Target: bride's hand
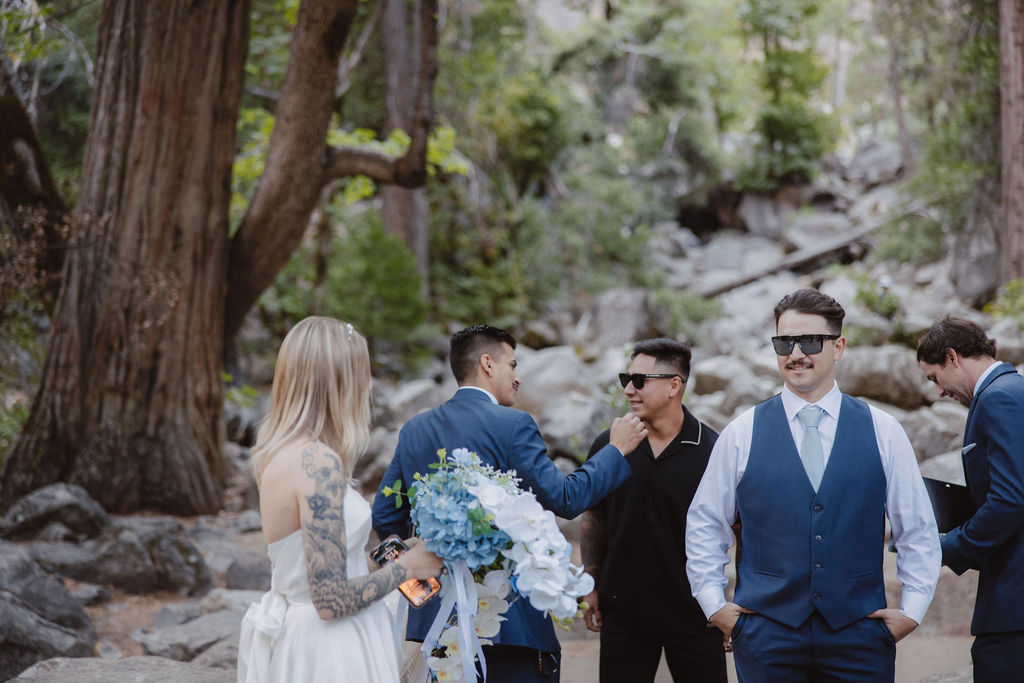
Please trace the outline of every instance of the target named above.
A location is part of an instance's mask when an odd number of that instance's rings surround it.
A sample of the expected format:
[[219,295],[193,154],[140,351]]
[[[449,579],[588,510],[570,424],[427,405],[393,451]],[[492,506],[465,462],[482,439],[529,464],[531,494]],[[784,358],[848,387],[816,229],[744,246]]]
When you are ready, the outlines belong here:
[[417,538],[409,538],[405,542],[409,550],[401,554],[396,561],[403,565],[410,577],[420,579],[426,579],[438,576],[443,566],[440,558],[426,548],[426,545]]

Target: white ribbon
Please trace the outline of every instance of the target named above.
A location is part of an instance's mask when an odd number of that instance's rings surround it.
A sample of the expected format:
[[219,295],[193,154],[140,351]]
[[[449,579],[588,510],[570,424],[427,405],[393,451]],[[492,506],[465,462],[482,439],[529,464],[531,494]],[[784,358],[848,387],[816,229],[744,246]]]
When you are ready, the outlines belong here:
[[487,675],[485,659],[475,628],[475,618],[478,608],[476,584],[465,560],[459,560],[454,563],[446,563],[455,591],[449,590],[443,592],[440,608],[421,646],[421,654],[427,660],[436,647],[441,633],[454,606],[458,624],[458,639],[465,681],[471,683],[476,680],[476,668],[474,664],[474,655],[478,658],[484,681]]

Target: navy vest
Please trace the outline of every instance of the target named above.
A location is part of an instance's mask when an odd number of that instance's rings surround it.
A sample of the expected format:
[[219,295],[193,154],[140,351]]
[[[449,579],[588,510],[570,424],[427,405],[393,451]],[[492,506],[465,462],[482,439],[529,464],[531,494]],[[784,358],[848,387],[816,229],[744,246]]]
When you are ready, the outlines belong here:
[[817,610],[834,630],[841,628],[886,605],[882,568],[884,542],[886,481],[868,404],[843,394],[836,435],[819,490],[815,493],[805,472],[786,417],[780,394],[755,407],[752,444],[747,465],[736,490],[741,527],[741,555],[738,565],[735,602],[795,629]]

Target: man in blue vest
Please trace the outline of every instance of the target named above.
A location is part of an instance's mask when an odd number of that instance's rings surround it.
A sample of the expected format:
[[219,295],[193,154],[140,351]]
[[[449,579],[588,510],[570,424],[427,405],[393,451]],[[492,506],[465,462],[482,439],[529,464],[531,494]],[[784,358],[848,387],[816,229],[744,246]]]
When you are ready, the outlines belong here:
[[977,323],[949,315],[934,323],[918,342],[917,361],[929,380],[937,385],[940,396],[953,398],[969,408],[963,443],[962,456],[967,485],[977,510],[967,522],[941,537],[942,561],[959,575],[972,568],[980,571],[971,633],[976,637],[971,649],[975,683],[997,683],[1020,679],[1024,674],[1024,427],[1024,379],[1011,364],[995,360],[996,344]]
[[[630,477],[631,470],[623,454],[633,451],[647,435],[647,429],[635,414],[614,419],[609,443],[577,470],[565,476],[549,458],[537,424],[528,413],[511,408],[520,384],[514,350],[517,341],[506,331],[487,325],[475,325],[454,334],[450,341],[450,364],[459,386],[453,397],[442,405],[412,418],[401,429],[395,455],[382,479],[381,488],[400,479],[407,486],[414,482],[415,473],[429,474],[429,466],[437,461],[437,449],[469,448],[484,462],[503,470],[516,470],[524,489],[531,489],[542,506],[565,519],[576,517]],[[489,683],[540,681],[551,683],[559,681],[560,647],[549,615],[532,607],[527,599],[518,599],[510,606],[498,635],[490,639],[494,645],[483,647]],[[409,506],[395,507],[394,500],[378,493],[373,504],[373,527],[381,539],[390,534],[410,535]],[[408,613],[407,639],[423,641],[439,609],[437,599]]]
[[[845,311],[834,299],[815,290],[801,289],[781,299],[774,311],[777,334],[772,340],[784,386],[782,392],[739,415],[721,433],[686,518],[687,575],[704,614],[730,639],[740,683],[836,681],[853,682],[893,682],[895,674],[895,644],[919,625],[932,599],[940,568],[940,550],[935,520],[912,447],[899,422],[881,410],[841,393],[835,380],[835,365],[842,357],[847,342],[841,334]],[[890,522],[897,555],[897,575],[902,585],[900,609],[887,608],[883,576],[885,517]],[[736,591],[733,602],[725,599],[727,553],[737,520],[740,525]]]

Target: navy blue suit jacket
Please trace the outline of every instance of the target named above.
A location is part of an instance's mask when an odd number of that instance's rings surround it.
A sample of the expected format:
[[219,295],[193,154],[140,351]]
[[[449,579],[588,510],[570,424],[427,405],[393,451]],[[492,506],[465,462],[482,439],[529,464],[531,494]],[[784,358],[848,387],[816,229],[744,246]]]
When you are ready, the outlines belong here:
[[[523,488],[533,492],[542,506],[563,518],[575,518],[629,478],[631,469],[619,450],[610,444],[572,473],[566,476],[551,462],[536,422],[525,412],[493,403],[485,393],[472,388],[461,388],[450,400],[438,407],[414,417],[402,428],[394,457],[382,479],[381,488],[400,478],[406,488],[413,482],[415,473],[430,474],[428,465],[437,461],[437,450],[444,447],[450,455],[455,448],[464,447],[476,453],[482,461],[503,470],[516,470]],[[494,644],[522,646],[552,652],[561,650],[550,617],[532,607],[526,599],[520,598],[511,605],[498,636],[491,639]],[[381,539],[392,533],[405,537],[410,532],[409,506],[395,507],[394,497],[385,497],[379,490],[373,504],[373,527]],[[411,640],[423,640],[437,612],[440,603],[436,598],[422,608],[410,610],[406,637]]]
[[966,425],[963,450],[963,463],[969,492],[978,508],[970,520],[941,539],[943,562],[959,575],[971,568],[979,570],[979,583],[971,633],[979,634],[1024,630],[1024,379],[1009,363],[1003,363],[990,374],[972,399]]

